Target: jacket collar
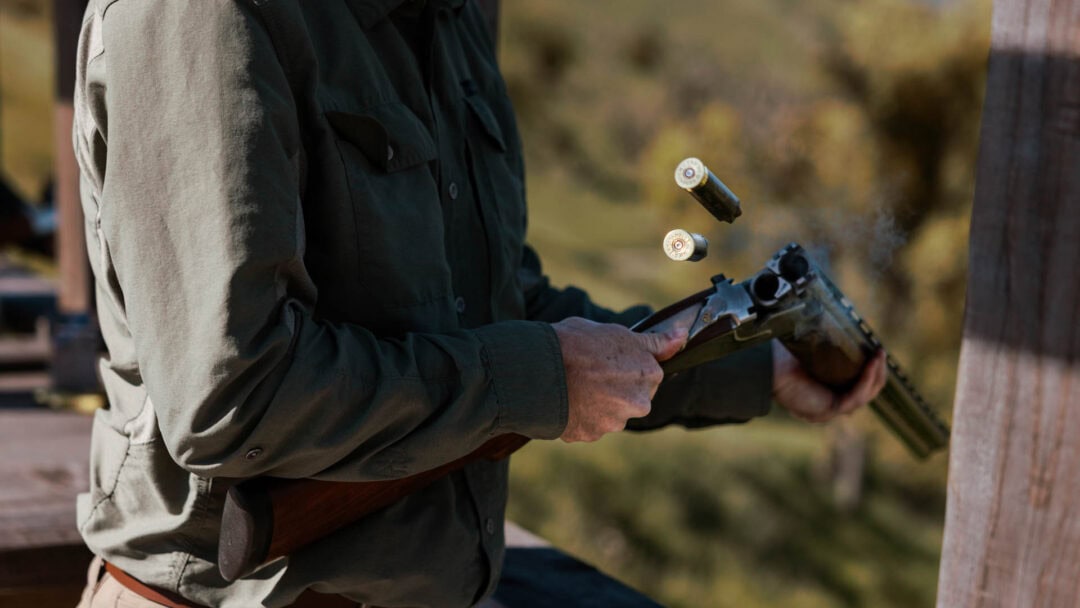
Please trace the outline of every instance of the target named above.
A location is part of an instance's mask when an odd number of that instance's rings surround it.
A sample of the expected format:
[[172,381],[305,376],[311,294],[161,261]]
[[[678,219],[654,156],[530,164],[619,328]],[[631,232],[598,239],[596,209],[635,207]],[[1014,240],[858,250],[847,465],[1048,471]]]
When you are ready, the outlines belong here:
[[458,9],[464,5],[467,0],[348,0],[349,4],[363,28],[368,29],[383,20],[396,9],[407,2],[431,2],[446,6],[453,9]]

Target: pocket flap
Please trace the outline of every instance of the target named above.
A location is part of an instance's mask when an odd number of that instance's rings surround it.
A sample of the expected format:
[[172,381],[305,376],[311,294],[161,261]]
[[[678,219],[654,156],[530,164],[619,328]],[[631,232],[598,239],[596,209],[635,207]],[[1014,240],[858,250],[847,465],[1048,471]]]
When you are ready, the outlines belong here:
[[494,114],[484,100],[478,95],[470,95],[465,98],[468,106],[481,125],[483,129],[494,142],[500,151],[506,152],[507,149],[501,128]]
[[328,111],[326,116],[330,124],[340,136],[359,148],[372,164],[388,172],[394,172],[434,160],[437,155],[435,143],[427,129],[417,116],[403,104],[395,102],[372,107],[360,112]]

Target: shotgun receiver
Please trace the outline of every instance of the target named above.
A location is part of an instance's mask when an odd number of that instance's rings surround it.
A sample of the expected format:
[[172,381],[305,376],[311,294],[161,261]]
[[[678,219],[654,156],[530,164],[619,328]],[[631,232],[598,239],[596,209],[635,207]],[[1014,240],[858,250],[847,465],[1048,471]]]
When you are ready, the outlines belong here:
[[[769,339],[780,339],[813,378],[839,391],[849,388],[881,345],[865,321],[798,244],[783,247],[754,277],[737,284],[721,275],[713,278],[711,287],[659,311],[632,327],[636,331],[656,331],[677,317],[694,316],[685,349],[662,365],[669,376]],[[229,489],[223,514],[218,560],[222,576],[230,582],[253,571],[262,564],[288,554],[398,500],[440,478],[480,459],[504,459],[529,441],[518,434],[495,437],[469,455],[430,471],[393,481],[341,482],[261,478],[245,481]],[[922,458],[947,445],[949,430],[913,387],[893,358],[888,357],[888,382],[870,407],[916,456]]]

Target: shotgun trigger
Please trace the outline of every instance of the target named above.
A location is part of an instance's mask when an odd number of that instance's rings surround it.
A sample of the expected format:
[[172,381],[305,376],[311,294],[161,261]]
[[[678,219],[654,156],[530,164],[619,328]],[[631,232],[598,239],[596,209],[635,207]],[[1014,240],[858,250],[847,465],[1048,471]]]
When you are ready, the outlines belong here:
[[735,328],[758,317],[753,310],[754,304],[746,290],[742,285],[734,285],[730,280],[720,275],[713,278],[715,289],[714,293],[707,298],[689,332],[688,340],[692,339],[703,330],[723,318],[730,318]]

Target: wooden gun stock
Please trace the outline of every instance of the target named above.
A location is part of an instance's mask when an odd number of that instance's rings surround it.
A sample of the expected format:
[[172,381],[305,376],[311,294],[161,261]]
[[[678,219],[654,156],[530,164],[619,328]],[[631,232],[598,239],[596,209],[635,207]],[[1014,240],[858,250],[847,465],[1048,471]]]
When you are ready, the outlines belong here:
[[524,446],[530,440],[522,435],[508,434],[490,440],[468,455],[439,467],[401,479],[363,482],[341,482],[304,479],[256,478],[234,485],[228,492],[222,517],[218,561],[220,572],[227,581],[234,581],[270,561],[286,555],[320,538],[324,537],[425,487],[436,480],[479,460],[502,460]]

